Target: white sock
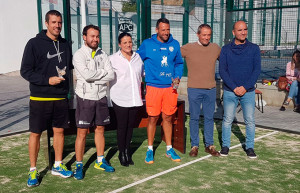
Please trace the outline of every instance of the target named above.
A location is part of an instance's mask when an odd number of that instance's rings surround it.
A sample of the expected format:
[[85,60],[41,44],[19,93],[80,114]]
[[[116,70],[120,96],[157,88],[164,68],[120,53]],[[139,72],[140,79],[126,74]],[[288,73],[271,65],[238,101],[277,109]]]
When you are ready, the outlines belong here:
[[30,171],[33,171],[37,169],[36,167],[30,167]]
[[153,144],[152,146],[148,146],[148,149],[153,151]]
[[83,162],[81,161],[76,161],[76,164],[83,164]]
[[172,145],[167,145],[166,147],[168,152],[172,147]]
[[97,159],[98,163],[102,162],[102,161],[104,157],[102,154],[101,156],[97,156]]
[[59,167],[62,162],[63,161],[55,161],[54,166],[55,167]]

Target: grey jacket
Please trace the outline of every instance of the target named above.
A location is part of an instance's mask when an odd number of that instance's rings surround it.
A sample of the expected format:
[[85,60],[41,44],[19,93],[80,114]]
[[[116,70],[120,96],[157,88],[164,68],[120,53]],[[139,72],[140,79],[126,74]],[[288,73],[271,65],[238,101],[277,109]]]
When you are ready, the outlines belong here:
[[77,79],[76,87],[75,92],[80,98],[91,100],[99,100],[106,96],[107,90],[107,83],[114,79],[114,72],[112,67],[108,56],[102,49],[98,48],[93,60],[92,55],[92,49],[85,45],[83,45],[80,49],[76,51],[73,57],[73,63]]

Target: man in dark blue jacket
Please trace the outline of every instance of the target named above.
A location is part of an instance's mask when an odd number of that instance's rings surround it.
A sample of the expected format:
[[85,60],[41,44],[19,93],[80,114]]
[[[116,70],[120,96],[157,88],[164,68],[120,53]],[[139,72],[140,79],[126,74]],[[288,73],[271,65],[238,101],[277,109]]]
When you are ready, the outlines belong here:
[[261,70],[261,61],[259,46],[248,41],[247,34],[248,29],[246,23],[243,21],[238,21],[234,24],[232,32],[235,37],[230,44],[223,46],[220,56],[220,63],[219,65],[220,75],[223,80],[223,85],[224,91],[223,95],[224,111],[222,127],[222,148],[220,152],[221,156],[227,156],[230,148],[231,128],[235,115],[238,102],[240,102],[243,111],[243,115],[246,126],[246,153],[249,158],[256,158],[256,155],[254,151],[255,123],[254,113],[255,109],[255,85]]
[[72,176],[72,171],[69,171],[62,162],[62,158],[64,142],[64,128],[68,128],[69,117],[68,116],[68,101],[67,97],[69,90],[70,71],[72,68],[72,53],[68,42],[60,36],[62,24],[62,17],[59,11],[51,10],[45,15],[45,24],[48,30],[42,30],[36,37],[29,40],[25,48],[20,70],[22,77],[30,82],[30,98],[29,127],[30,135],[28,144],[30,163],[29,177],[27,183],[27,187],[39,186],[38,174],[36,166],[37,158],[39,150],[41,133],[45,130],[49,129],[53,129],[53,145],[55,153],[55,163],[52,168],[51,173],[62,177],[67,178]]

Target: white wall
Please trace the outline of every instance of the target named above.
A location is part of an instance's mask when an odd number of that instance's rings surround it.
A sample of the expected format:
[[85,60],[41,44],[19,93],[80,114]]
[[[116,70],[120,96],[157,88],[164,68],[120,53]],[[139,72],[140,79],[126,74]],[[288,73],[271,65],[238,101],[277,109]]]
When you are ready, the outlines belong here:
[[35,0],[1,0],[0,13],[0,35],[1,39],[0,48],[0,74],[15,71],[20,69],[21,62],[24,48],[28,40],[33,37],[38,33],[37,1]]

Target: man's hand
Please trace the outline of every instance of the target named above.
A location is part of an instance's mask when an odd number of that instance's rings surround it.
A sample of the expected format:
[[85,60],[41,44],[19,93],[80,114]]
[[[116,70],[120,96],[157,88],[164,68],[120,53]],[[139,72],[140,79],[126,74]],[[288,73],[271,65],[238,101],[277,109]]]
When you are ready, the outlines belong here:
[[242,96],[246,93],[246,89],[242,86],[238,87],[237,87],[233,90],[236,95],[238,96]]
[[61,82],[65,80],[65,79],[60,77],[54,76],[52,77],[50,77],[49,80],[49,84],[52,85],[57,85],[61,83]]
[[240,96],[242,96],[247,92],[245,88],[242,86],[238,87],[241,89],[239,89],[240,93]]
[[178,77],[174,79],[172,77],[172,85],[173,89],[178,89],[180,81],[180,79]]

